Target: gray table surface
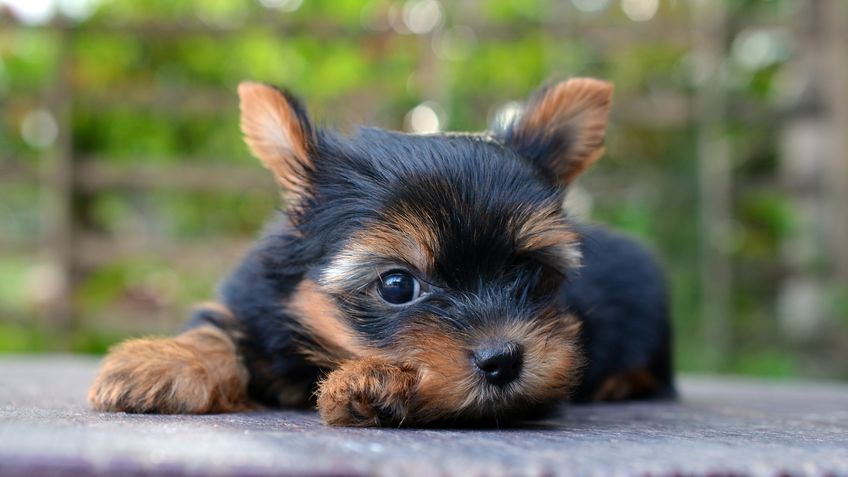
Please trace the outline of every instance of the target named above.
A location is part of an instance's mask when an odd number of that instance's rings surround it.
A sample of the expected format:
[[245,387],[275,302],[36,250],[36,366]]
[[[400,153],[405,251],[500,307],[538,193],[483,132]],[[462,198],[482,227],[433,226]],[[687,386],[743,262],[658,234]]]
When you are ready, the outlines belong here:
[[848,476],[848,385],[818,382],[778,383],[730,378],[686,377],[680,380],[681,398],[675,402],[564,406],[557,417],[526,428],[469,430],[346,429],[325,427],[314,413],[299,411],[266,411],[232,415],[168,416],[93,413],[83,400],[98,361],[80,357],[0,357],[0,476],[147,476],[403,475],[514,476],[596,475],[601,476],[652,475]]

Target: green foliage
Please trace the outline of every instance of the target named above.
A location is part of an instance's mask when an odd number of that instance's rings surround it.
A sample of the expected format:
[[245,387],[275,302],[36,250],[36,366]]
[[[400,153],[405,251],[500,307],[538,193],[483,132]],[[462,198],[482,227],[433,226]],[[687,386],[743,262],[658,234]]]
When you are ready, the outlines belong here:
[[[651,245],[667,268],[681,369],[738,372],[782,376],[803,372],[800,353],[781,353],[774,318],[782,269],[777,265],[782,241],[797,227],[797,214],[776,190],[778,131],[774,124],[778,85],[788,52],[755,66],[740,63],[735,42],[749,25],[788,23],[793,1],[753,0],[725,3],[731,16],[722,73],[732,113],[725,125],[734,153],[733,238],[732,351],[717,364],[710,359],[713,343],[705,342],[698,254],[703,238],[699,229],[695,123],[690,106],[699,86],[687,30],[693,28],[689,2],[663,2],[656,18],[642,23],[628,20],[617,1],[601,12],[581,13],[570,1],[488,0],[472,12],[461,2],[441,2],[443,17],[431,35],[413,35],[402,26],[405,9],[415,3],[402,0],[280,0],[276,9],[248,0],[105,0],[92,17],[65,32],[47,28],[11,28],[0,33],[0,155],[12,162],[40,167],[49,164],[52,152],[38,150],[21,139],[21,121],[36,108],[45,108],[46,94],[55,83],[63,45],[71,60],[71,134],[75,155],[126,176],[137,167],[160,168],[164,177],[172,166],[260,168],[241,144],[235,88],[239,81],[251,79],[283,85],[301,95],[317,121],[342,126],[364,123],[402,129],[406,113],[424,101],[434,102],[444,111],[441,127],[453,130],[483,130],[498,107],[523,97],[542,81],[576,75],[592,75],[610,79],[616,84],[616,105],[605,158],[582,182],[592,195],[594,219],[627,231]],[[238,258],[231,250],[195,264],[164,258],[166,248],[237,240],[246,245],[279,203],[270,179],[250,187],[220,191],[115,186],[82,194],[75,207],[86,230],[115,245],[134,243],[136,251],[95,267],[80,267],[81,280],[74,294],[75,329],[64,334],[43,317],[36,295],[41,260],[34,246],[45,225],[39,220],[41,191],[33,176],[4,184],[0,202],[0,245],[17,247],[0,250],[0,352],[71,350],[100,353],[121,336],[177,330],[191,302],[212,296],[215,283]],[[837,316],[848,316],[848,297],[835,285],[831,300]]]
[[7,315],[24,315],[27,307],[28,285],[26,278],[28,270],[33,266],[32,261],[25,258],[17,257],[4,257],[0,264],[0,305],[0,309]]
[[797,360],[790,354],[783,350],[770,348],[762,349],[754,347],[750,349],[739,350],[732,366],[728,367],[722,371],[736,373],[774,377],[790,377],[798,374],[798,367]]
[[16,323],[0,322],[0,353],[23,353],[44,352],[50,349],[45,343],[46,333],[31,326]]

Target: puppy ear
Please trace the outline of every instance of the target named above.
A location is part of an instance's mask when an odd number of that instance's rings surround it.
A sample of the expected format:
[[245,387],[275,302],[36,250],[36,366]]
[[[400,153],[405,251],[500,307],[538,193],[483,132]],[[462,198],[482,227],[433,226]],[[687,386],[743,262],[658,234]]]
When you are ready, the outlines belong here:
[[312,169],[311,154],[314,146],[314,135],[312,127],[303,107],[295,97],[284,91],[272,86],[255,82],[241,82],[238,87],[241,114],[240,125],[246,142],[252,154],[260,160],[264,166],[272,171],[280,185],[296,198],[305,194],[309,181],[309,174]]
[[529,99],[522,115],[507,128],[504,134],[505,143],[522,156],[549,172],[560,185],[567,185],[578,175],[601,157],[604,151],[604,140],[612,98],[613,88],[611,83],[589,78],[575,78],[542,88]]

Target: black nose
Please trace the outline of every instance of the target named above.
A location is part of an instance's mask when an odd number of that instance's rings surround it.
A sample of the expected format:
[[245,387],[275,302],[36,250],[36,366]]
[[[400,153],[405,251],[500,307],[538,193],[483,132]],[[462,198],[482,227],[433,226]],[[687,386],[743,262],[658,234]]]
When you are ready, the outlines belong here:
[[503,386],[515,380],[520,374],[523,362],[523,353],[519,345],[511,343],[500,343],[479,348],[473,355],[473,361],[476,366],[483,374],[488,383],[498,386]]

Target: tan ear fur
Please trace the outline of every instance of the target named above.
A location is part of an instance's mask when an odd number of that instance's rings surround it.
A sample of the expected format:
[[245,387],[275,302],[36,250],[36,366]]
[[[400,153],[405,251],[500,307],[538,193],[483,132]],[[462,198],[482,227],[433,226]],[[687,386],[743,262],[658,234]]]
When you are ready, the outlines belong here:
[[561,183],[567,184],[601,157],[604,151],[604,140],[612,100],[613,88],[612,83],[590,78],[575,78],[546,87],[530,100],[523,114],[509,131],[507,141],[522,154],[546,167]]
[[308,184],[308,173],[312,166],[310,155],[312,140],[312,132],[310,124],[294,98],[272,86],[255,82],[241,82],[238,87],[238,94],[240,99],[241,127],[246,142],[252,154],[260,160],[266,168],[272,171],[281,186],[295,196],[300,196],[305,192]]

